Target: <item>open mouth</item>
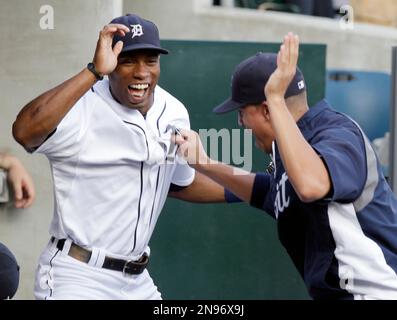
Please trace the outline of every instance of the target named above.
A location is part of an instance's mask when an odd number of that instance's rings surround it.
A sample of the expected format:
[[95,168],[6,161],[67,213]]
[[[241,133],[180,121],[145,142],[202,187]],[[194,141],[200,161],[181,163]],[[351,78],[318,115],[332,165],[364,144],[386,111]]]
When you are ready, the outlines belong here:
[[145,84],[132,84],[128,86],[128,89],[131,96],[136,99],[143,98],[146,92],[149,87],[149,84],[147,83],[143,83]]

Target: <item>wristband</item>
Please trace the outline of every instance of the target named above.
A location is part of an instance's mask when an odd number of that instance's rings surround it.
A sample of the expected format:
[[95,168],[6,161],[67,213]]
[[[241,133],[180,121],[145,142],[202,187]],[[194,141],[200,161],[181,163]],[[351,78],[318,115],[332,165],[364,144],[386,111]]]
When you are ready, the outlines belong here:
[[87,64],[87,69],[95,75],[96,79],[100,81],[101,80],[103,80],[103,76],[99,74],[95,68],[95,65],[91,62]]
[[229,203],[234,203],[243,202],[243,201],[232,193],[232,192],[225,188],[224,190],[224,194],[226,202]]

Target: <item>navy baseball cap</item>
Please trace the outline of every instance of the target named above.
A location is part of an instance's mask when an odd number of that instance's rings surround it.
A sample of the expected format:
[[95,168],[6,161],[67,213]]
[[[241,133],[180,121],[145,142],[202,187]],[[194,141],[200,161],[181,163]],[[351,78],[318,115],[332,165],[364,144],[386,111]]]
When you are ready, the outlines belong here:
[[142,18],[137,15],[132,14],[128,14],[113,19],[111,23],[123,24],[129,28],[131,31],[124,36],[118,34],[114,34],[112,46],[114,46],[118,41],[122,41],[124,43],[123,48],[121,52],[126,52],[143,49],[155,50],[156,51],[163,54],[169,54],[168,50],[165,49],[160,46],[160,41],[159,32],[157,26],[152,22],[148,20]]
[[[259,53],[243,61],[235,68],[232,78],[231,84],[232,96],[228,99],[213,109],[214,113],[220,114],[232,111],[244,107],[249,104],[259,104],[266,100],[264,88],[270,76],[275,70],[277,66],[277,54],[273,53]],[[287,90],[285,96],[285,98],[296,95],[304,91],[306,87],[303,75],[299,68],[297,68],[296,73]]]
[[0,301],[8,298],[12,298],[15,294],[17,290],[19,283],[19,267],[15,258],[15,257],[7,247],[0,242]]

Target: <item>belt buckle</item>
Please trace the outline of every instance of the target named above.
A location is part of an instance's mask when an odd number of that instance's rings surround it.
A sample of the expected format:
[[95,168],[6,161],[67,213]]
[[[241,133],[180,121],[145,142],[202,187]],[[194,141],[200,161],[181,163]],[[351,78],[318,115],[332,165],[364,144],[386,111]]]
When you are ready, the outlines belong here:
[[126,261],[123,268],[122,273],[124,277],[126,274],[126,269],[128,268],[128,264],[134,261],[132,260],[126,260]]

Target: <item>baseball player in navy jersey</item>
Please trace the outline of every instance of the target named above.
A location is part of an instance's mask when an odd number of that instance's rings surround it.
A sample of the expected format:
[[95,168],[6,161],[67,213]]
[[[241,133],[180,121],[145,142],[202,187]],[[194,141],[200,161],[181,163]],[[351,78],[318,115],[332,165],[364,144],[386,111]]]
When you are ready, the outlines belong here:
[[267,212],[277,220],[279,238],[305,282],[311,297],[315,299],[397,299],[397,200],[387,184],[376,156],[366,136],[357,124],[345,115],[334,111],[324,99],[309,109],[307,103],[305,83],[301,72],[297,67],[299,42],[298,37],[290,33],[285,38],[278,54],[260,53],[241,62],[235,69],[232,80],[232,97],[214,109],[215,114],[238,110],[240,123],[253,131],[258,147],[271,155],[275,168],[269,173],[235,175],[235,168],[209,159],[194,132],[182,130],[182,138],[176,137],[180,152],[197,171],[203,173],[228,189],[227,198],[229,202],[243,200]]
[[[160,46],[159,33],[155,24],[136,15],[126,15],[115,19],[100,32],[95,54],[92,62],[75,76],[41,95],[25,106],[19,114],[13,126],[14,138],[30,152],[45,154],[49,160],[53,176],[55,209],[50,229],[51,239],[41,255],[36,275],[35,294],[36,299],[162,299],[146,268],[150,254],[148,244],[160,212],[168,195],[190,201],[225,201],[224,188],[202,175],[197,173],[182,159],[175,155],[176,149],[170,140],[175,128],[190,129],[188,113],[183,104],[156,84],[160,74],[160,54],[168,54],[167,50]],[[204,185],[212,190],[211,199],[207,199],[202,191]]]

